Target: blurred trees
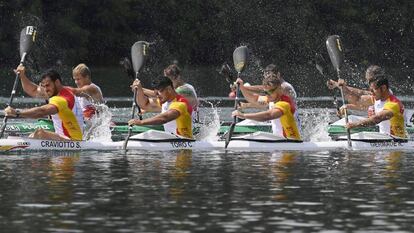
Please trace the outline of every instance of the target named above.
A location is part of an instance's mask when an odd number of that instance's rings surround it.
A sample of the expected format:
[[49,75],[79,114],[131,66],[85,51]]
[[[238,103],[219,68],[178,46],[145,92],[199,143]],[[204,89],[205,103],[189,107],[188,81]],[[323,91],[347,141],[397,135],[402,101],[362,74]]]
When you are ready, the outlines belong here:
[[53,64],[59,61],[70,66],[79,62],[84,62],[96,66],[115,66],[121,57],[129,55],[130,46],[137,40],[157,41],[157,61],[164,65],[174,59],[192,66],[217,66],[230,58],[234,47],[243,44],[248,45],[262,65],[272,62],[276,63],[283,69],[288,71],[294,66],[310,64],[316,52],[326,52],[324,41],[328,35],[337,34],[341,36],[345,47],[346,59],[352,63],[366,65],[376,63],[386,66],[412,67],[414,63],[414,48],[413,44],[414,32],[414,2],[407,0],[368,1],[352,0],[337,1],[323,0],[296,0],[292,1],[274,0],[212,0],[208,1],[192,0],[103,0],[99,1],[81,0],[62,1],[48,0],[0,0],[1,21],[0,36],[1,66],[15,67],[18,56],[18,33],[25,25],[34,24],[39,27],[41,34],[40,44],[36,56],[40,64]]

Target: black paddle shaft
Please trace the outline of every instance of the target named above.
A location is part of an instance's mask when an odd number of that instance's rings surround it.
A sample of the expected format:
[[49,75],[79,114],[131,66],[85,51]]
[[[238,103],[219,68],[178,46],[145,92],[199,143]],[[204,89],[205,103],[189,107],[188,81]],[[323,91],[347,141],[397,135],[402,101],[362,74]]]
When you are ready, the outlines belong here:
[[[148,48],[150,43],[143,41],[139,41],[134,43],[131,49],[132,66],[134,71],[135,80],[138,80],[138,76],[140,71],[144,64],[147,56],[148,56]],[[142,119],[142,113],[141,109],[137,103],[136,101],[137,93],[137,89],[135,89],[134,92],[133,97],[133,101],[131,115],[131,119],[133,119],[135,114],[135,109],[138,108],[139,118],[141,121]],[[125,139],[123,146],[123,150],[126,150],[128,142],[132,132],[132,127],[131,124],[128,128],[128,134],[126,138]]]
[[[28,53],[30,50],[32,46],[35,41],[37,32],[35,27],[33,26],[28,26],[24,28],[23,28],[20,34],[20,44],[19,48],[20,58],[21,56],[20,64],[24,64],[25,61]],[[13,102],[19,82],[19,74],[16,74],[16,75],[11,93],[8,104],[8,106],[11,106]],[[0,132],[0,138],[2,138],[7,124],[8,117],[6,115],[3,119],[3,121]]]
[[[341,40],[339,36],[337,35],[332,35],[327,38],[326,44],[329,56],[332,63],[337,73],[338,80],[339,82],[340,76],[340,70],[342,65],[344,61],[343,48]],[[347,134],[348,146],[352,148],[352,145],[350,133],[350,129],[347,128]],[[344,96],[343,88],[344,87],[340,86],[341,97],[343,101],[343,105],[347,104],[346,103]],[[346,125],[348,122],[348,116],[347,109],[345,109],[345,119]]]
[[[238,73],[238,78],[240,78],[240,75],[242,71],[246,68],[249,53],[248,52],[248,48],[245,46],[240,46],[234,50],[233,55],[234,68]],[[225,139],[225,147],[226,149],[231,139],[237,121],[237,117],[235,116],[234,115],[233,121],[231,125],[227,134],[227,136]],[[236,94],[234,106],[234,110],[237,110],[238,106],[238,99],[239,101],[238,95],[240,88],[239,84],[238,82],[236,90]]]

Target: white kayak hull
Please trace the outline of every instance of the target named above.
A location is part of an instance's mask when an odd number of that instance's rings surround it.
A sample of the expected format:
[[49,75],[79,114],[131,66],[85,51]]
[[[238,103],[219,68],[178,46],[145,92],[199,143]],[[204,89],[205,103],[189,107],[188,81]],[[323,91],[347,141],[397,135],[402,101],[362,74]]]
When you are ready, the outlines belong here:
[[[156,151],[163,150],[178,150],[182,149],[201,150],[221,150],[258,151],[304,151],[329,150],[414,150],[414,141],[403,140],[394,138],[388,135],[372,132],[364,132],[351,135],[353,145],[349,147],[345,136],[344,140],[320,142],[304,142],[285,138],[264,132],[258,132],[237,137],[233,137],[225,149],[225,141],[197,141],[185,138],[173,134],[152,130],[149,131],[130,137],[127,146],[127,150],[152,150]],[[114,141],[101,142],[93,141],[60,141],[36,139],[16,137],[10,137],[6,139],[0,139],[0,151],[11,151],[24,150],[29,151],[48,150],[57,151],[106,150],[122,150],[125,141],[112,142]]]
[[[371,151],[386,150],[395,150],[410,151],[414,150],[414,142],[378,141],[367,142],[359,141],[352,141],[352,147],[348,147],[347,141],[308,142],[263,142],[240,140],[231,140],[226,150],[243,151],[309,151],[336,150],[367,150]],[[54,151],[72,151],[93,150],[100,151],[121,150],[124,142],[123,141],[115,142],[92,142],[88,141],[68,142],[22,138],[16,138],[12,139],[0,139],[0,151],[41,151],[45,150]],[[128,141],[127,150],[154,150],[152,151],[189,149],[194,150],[225,150],[224,145],[224,141],[202,141],[175,140],[171,141],[164,141],[160,142],[154,141]]]

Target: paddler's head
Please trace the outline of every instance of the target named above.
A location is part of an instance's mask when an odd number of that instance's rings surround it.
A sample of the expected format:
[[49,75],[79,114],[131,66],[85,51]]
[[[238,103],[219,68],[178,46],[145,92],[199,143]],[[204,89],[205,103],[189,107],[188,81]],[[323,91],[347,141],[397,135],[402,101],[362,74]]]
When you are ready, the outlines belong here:
[[164,70],[164,76],[168,77],[169,78],[173,81],[180,78],[181,73],[181,69],[175,64],[171,64],[173,65],[170,65],[166,68]]
[[369,88],[371,92],[375,99],[376,100],[385,100],[389,95],[389,83],[387,78],[383,77],[380,78],[371,80],[369,84],[370,84]]
[[82,63],[78,65],[73,69],[73,78],[78,88],[82,88],[83,86],[91,84],[91,74],[90,69],[84,64]]
[[282,79],[282,76],[280,72],[275,64],[269,64],[264,70],[263,77],[266,78],[270,76],[274,76],[279,79]]
[[156,93],[158,98],[159,98],[161,104],[165,103],[165,102],[173,100],[176,96],[177,95],[173,87],[173,83],[172,82],[168,77],[163,76],[158,78],[152,82],[152,86]]
[[385,76],[385,72],[384,69],[377,65],[372,65],[368,67],[365,73],[365,78],[368,84],[369,84],[371,80],[378,79],[381,77]]
[[40,87],[41,86],[42,88],[46,93],[49,98],[53,96],[56,96],[62,88],[63,87],[62,82],[60,75],[56,70],[50,69],[41,75]]
[[264,78],[262,83],[263,87],[263,91],[265,92],[267,97],[270,102],[277,101],[278,101],[283,93],[281,86],[282,81],[274,74],[273,74]]

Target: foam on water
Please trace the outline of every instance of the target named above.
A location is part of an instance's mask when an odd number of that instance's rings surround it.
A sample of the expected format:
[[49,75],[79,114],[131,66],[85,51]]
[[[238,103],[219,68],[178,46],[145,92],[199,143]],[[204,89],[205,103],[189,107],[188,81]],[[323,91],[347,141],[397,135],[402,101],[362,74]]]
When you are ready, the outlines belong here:
[[331,120],[332,115],[328,109],[303,109],[300,113],[301,124],[303,140],[308,141],[329,141],[330,139],[327,132],[328,124]]
[[84,137],[86,139],[100,141],[111,141],[111,133],[110,126],[112,122],[111,120],[112,118],[112,114],[109,108],[104,104],[94,104],[95,108],[96,108],[98,113],[93,116],[86,124]]
[[211,102],[205,102],[211,106],[203,108],[203,115],[201,120],[200,118],[200,130],[196,137],[197,140],[205,140],[209,141],[218,139],[217,138],[216,134],[217,135],[220,128],[220,118],[218,110]]

